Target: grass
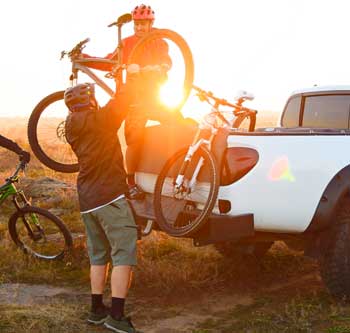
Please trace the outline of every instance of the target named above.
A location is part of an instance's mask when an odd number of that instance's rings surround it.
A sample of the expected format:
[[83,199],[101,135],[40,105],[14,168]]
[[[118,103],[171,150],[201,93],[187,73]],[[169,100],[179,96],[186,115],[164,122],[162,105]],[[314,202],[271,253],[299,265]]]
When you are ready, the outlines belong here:
[[328,294],[322,293],[316,295],[299,295],[289,299],[281,299],[280,294],[267,298],[257,297],[254,303],[247,306],[239,305],[230,311],[215,314],[215,319],[207,320],[199,325],[199,329],[193,331],[193,333],[206,332],[220,332],[224,333],[245,332],[284,332],[288,333],[305,332],[350,332],[350,306],[334,302]]
[[[65,302],[59,302],[49,305],[37,305],[24,307],[22,306],[4,306],[0,305],[0,312],[1,316],[0,325],[0,331],[4,333],[21,332],[36,332],[40,333],[53,332],[81,332],[82,328],[83,314],[87,314],[88,309],[86,307],[82,309],[80,304],[68,304]],[[96,330],[90,330],[86,324],[88,330],[83,330],[86,332],[96,332]]]

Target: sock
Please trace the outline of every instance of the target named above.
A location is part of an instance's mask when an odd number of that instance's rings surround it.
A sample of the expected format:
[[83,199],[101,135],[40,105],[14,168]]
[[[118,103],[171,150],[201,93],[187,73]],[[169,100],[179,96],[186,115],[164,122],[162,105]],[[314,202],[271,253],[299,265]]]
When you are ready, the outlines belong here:
[[103,300],[103,295],[101,294],[91,294],[91,311],[93,312],[97,312],[99,308],[100,309],[104,307]]
[[118,319],[124,316],[124,309],[125,299],[123,298],[112,297],[112,301],[111,316],[114,318]]
[[132,186],[136,184],[135,181],[135,174],[128,174],[127,177],[127,181],[128,185],[131,185]]

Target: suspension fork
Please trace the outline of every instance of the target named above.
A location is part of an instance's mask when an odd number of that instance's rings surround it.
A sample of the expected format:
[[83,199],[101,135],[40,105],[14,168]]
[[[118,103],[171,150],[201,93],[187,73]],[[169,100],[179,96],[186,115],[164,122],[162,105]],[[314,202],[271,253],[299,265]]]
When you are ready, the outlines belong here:
[[[199,128],[196,133],[195,137],[186,154],[184,161],[181,166],[178,174],[175,181],[175,187],[178,191],[182,188],[185,174],[191,161],[194,154],[199,149],[201,145],[205,144],[210,150],[211,144],[215,136],[216,132],[212,130],[210,137],[206,140],[200,137],[201,132]],[[188,185],[189,192],[195,184],[197,177],[204,162],[204,158],[201,156],[197,164]]]
[[[13,202],[17,210],[21,212],[22,211],[22,207],[25,207],[30,206],[30,202],[28,200],[25,196],[24,192],[20,190],[19,192],[18,190],[15,197],[14,195]],[[33,239],[35,239],[35,236],[33,230],[31,226],[24,217],[23,214],[21,217],[24,225],[27,231],[29,236]],[[38,218],[35,213],[30,213],[30,216],[31,220],[38,230],[41,230],[41,227]],[[18,197],[20,199],[20,203],[18,199]]]

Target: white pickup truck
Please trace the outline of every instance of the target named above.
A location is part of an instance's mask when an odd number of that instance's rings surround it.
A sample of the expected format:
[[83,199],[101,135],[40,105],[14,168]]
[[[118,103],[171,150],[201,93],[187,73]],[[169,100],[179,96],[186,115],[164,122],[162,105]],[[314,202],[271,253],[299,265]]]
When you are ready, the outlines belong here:
[[[222,141],[220,153],[223,157],[221,165],[222,175],[217,203],[205,226],[192,236],[196,246],[214,243],[221,252],[228,255],[234,251],[248,251],[258,257],[263,255],[275,240],[300,243],[303,247],[304,253],[317,259],[320,264],[322,278],[332,294],[338,297],[350,297],[350,155],[346,154],[350,139],[350,87],[338,87],[315,87],[294,92],[287,101],[280,119],[280,124],[272,128],[258,128],[252,132],[232,130]],[[157,175],[166,159],[180,148],[189,144],[194,132],[190,127],[186,131],[170,133],[171,129],[155,126],[148,129],[145,147],[137,175],[139,184],[152,196]],[[140,221],[154,220],[152,198],[143,202],[135,202],[132,206]]]

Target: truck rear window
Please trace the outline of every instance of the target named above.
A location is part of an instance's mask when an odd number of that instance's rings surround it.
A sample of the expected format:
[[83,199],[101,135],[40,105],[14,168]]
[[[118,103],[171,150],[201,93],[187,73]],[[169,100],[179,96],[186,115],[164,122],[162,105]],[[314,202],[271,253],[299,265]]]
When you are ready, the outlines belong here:
[[301,102],[301,96],[295,96],[297,97],[292,97],[288,102],[285,109],[283,116],[282,122],[282,126],[287,128],[291,128],[298,127],[299,125],[299,118]]
[[345,129],[349,129],[350,95],[318,95],[316,96],[306,96],[305,99],[302,126],[305,127],[332,128]]

